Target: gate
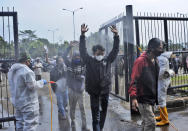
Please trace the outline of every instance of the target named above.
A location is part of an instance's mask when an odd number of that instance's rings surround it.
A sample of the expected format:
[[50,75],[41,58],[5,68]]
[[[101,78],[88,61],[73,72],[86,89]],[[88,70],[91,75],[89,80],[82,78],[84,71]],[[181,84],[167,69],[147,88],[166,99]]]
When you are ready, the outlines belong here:
[[[147,44],[151,38],[155,37],[160,39],[167,43],[165,47],[167,51],[173,51],[175,55],[171,58],[170,62],[170,66],[175,72],[176,70],[176,75],[172,79],[172,81],[170,89],[174,89],[184,91],[188,91],[188,72],[185,68],[185,60],[184,56],[188,56],[188,19],[186,15],[178,13],[176,14],[171,14],[153,13],[155,14],[147,13],[138,13],[133,17],[133,10],[131,4],[126,7],[126,15],[121,14],[109,21],[104,24],[100,26],[99,32],[100,36],[106,36],[101,39],[105,42],[106,46],[107,54],[110,49],[109,44],[112,40],[113,34],[109,31],[109,26],[116,25],[119,32],[120,38],[120,54],[114,64],[113,69],[114,75],[113,79],[115,84],[114,83],[114,88],[111,94],[125,101],[129,101],[128,89],[131,78],[131,74],[134,61],[140,54],[143,51],[147,49]],[[124,69],[122,72],[124,77],[120,76],[118,73],[119,68],[122,68],[119,63],[119,59],[123,56],[124,64]],[[123,80],[123,85],[121,84]]]
[[8,82],[7,77],[7,73],[8,69],[11,65],[11,64],[17,60],[19,54],[18,45],[18,27],[17,16],[17,12],[14,12],[14,8],[13,7],[13,11],[10,12],[8,7],[7,10],[5,12],[2,6],[2,10],[0,13],[0,19],[1,17],[0,24],[0,69],[0,128],[9,126],[15,124],[16,121],[14,115],[14,109],[10,101],[10,96]]

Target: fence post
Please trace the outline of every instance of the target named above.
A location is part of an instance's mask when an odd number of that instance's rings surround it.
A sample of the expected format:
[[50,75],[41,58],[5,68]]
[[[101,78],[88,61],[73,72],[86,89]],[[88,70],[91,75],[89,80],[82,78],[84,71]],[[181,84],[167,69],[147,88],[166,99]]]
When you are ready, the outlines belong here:
[[167,20],[164,20],[164,29],[165,43],[167,44],[166,47],[166,51],[170,50],[169,49],[168,44],[168,31]]
[[134,57],[134,40],[133,23],[133,16],[132,5],[127,5],[126,8],[126,17],[123,21],[123,37],[124,45],[125,61],[125,84],[126,82],[125,86],[126,100],[129,101],[129,96],[128,92],[129,84],[131,79],[132,65],[133,67]]
[[16,62],[19,56],[19,51],[18,38],[18,25],[17,16],[17,12],[14,12],[13,19],[13,24],[14,38],[14,42],[15,56],[15,57]]
[[139,30],[139,24],[138,19],[135,19],[135,23],[136,35],[136,44],[137,48],[136,46],[137,50],[137,57],[141,56],[140,55],[140,50],[139,51],[138,46],[140,48],[140,43]]
[[[134,36],[133,19],[133,12],[132,5],[127,5],[126,8],[126,24],[124,21],[124,34],[125,32],[124,37],[124,46],[128,49],[126,50],[128,54],[126,56],[128,61],[124,61],[127,63],[128,63],[128,69],[127,67],[128,72],[126,77],[128,77],[128,81],[126,81],[127,85],[126,83],[126,98],[130,97],[129,96],[128,93],[128,89],[131,81],[131,77],[132,69],[134,61],[134,46],[135,48],[134,40]],[[138,113],[132,110],[132,106],[131,106],[132,104],[130,99],[131,114],[136,114]]]
[[115,94],[118,95],[119,93],[119,86],[118,73],[118,56],[115,61]]
[[123,20],[123,37],[124,51],[124,62],[125,76],[125,83],[124,81],[125,87],[125,95],[127,103],[129,100],[128,87],[129,89],[128,80],[128,53],[127,40],[126,42],[127,38],[127,34],[126,30],[127,32],[126,25],[126,17],[124,17]]
[[107,56],[109,52],[108,47],[108,27],[106,27],[105,30],[105,38],[106,50],[106,51]]

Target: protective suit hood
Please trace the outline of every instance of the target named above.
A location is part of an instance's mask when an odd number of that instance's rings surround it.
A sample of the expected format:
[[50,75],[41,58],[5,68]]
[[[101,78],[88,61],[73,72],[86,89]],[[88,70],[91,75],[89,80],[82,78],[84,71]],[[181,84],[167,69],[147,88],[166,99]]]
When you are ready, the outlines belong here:
[[25,67],[26,67],[28,66],[20,63],[17,63],[13,65],[12,66],[9,71],[9,72],[13,72]]
[[11,97],[11,101],[15,108],[19,108],[20,109],[25,106],[32,103],[37,103],[38,101],[38,96],[36,88],[41,88],[44,86],[44,82],[42,80],[38,81],[35,80],[35,75],[34,73],[27,65],[19,63],[18,63],[11,65],[11,68],[8,73],[8,78],[10,89]]
[[13,74],[18,70],[22,68],[27,67],[26,65],[20,63],[16,63],[12,65],[9,71],[8,76],[12,81],[13,78],[11,77],[15,76]]
[[165,52],[160,55],[166,57],[169,59],[173,52]]

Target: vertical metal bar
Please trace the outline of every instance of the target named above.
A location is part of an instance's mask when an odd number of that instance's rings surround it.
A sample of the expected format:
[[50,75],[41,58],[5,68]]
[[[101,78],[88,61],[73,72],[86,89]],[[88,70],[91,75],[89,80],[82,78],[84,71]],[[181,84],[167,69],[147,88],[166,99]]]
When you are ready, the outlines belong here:
[[[154,21],[154,25],[155,33],[154,37],[156,37],[156,21]],[[154,17],[156,17],[155,13],[154,12]]]
[[[8,85],[7,78],[8,80],[7,75],[6,73],[5,76],[5,81],[6,93],[6,97],[7,101],[6,100],[7,104],[7,108],[8,116],[9,118],[9,105],[8,101],[9,102],[8,89]],[[9,125],[10,127],[10,123],[8,121]]]
[[[176,28],[177,22],[175,20],[174,24],[175,22],[175,34],[176,44],[178,44],[178,38],[179,32],[177,32],[177,26]],[[179,77],[178,80],[177,80],[175,79],[174,83],[176,86],[177,82],[178,81],[179,81]],[[174,48],[173,46],[173,50],[177,50],[176,45]],[[176,17],[175,13],[174,16],[175,17]],[[177,34],[178,34],[178,35],[177,36]],[[175,77],[176,78],[176,75]],[[175,48],[176,48],[176,49],[175,49]]]
[[[181,28],[183,28],[183,24],[181,23],[184,21],[179,21],[180,25],[181,29],[180,27],[181,31],[181,37],[182,45],[186,46],[185,45],[185,41],[183,40],[186,40],[182,37],[184,37],[183,33],[183,29]],[[181,80],[181,84],[182,82],[184,85],[186,80],[182,78]],[[185,90],[185,88],[182,89]],[[182,77],[183,77],[183,76],[182,75]]]
[[169,50],[171,51],[175,51],[171,48],[174,48],[172,47],[175,43],[174,35],[175,37],[174,32],[174,25],[172,20],[171,22],[171,30],[172,42],[171,41],[170,46]]
[[106,51],[107,56],[109,52],[108,45],[108,27],[106,27],[105,30],[105,39]]
[[[156,35],[159,39],[159,20],[155,21],[157,22],[157,35]],[[159,14],[157,12],[157,17],[159,17]]]
[[[2,16],[3,22],[3,39],[5,42],[5,36],[4,31],[5,33],[4,24],[4,16]],[[4,49],[4,56],[2,57],[5,57],[5,50],[6,52],[5,48],[6,50],[5,43],[3,47]],[[2,13],[3,11],[3,6],[2,8]]]
[[[151,22],[151,28],[150,29],[152,37],[152,39],[154,35],[153,34],[153,23],[152,25],[153,21],[152,19]],[[150,12],[150,17],[152,17],[152,14]]]
[[[126,87],[126,91],[127,95],[126,94],[126,99],[128,99],[128,87],[129,86],[131,81],[131,77],[132,69],[134,61],[134,32],[133,28],[134,30],[133,25],[133,12],[132,5],[127,5],[126,8],[126,21],[127,27],[125,24],[125,29],[127,30],[125,35],[127,36],[127,41],[125,38],[124,40],[124,44],[127,43],[128,51],[128,62],[127,60],[129,68],[128,70],[128,86]],[[133,113],[133,110],[130,111]],[[131,102],[130,103],[131,105]]]
[[116,95],[119,94],[119,88],[118,75],[118,58],[116,58],[115,63],[115,93]]
[[164,31],[165,41],[167,45],[166,48],[167,52],[168,50],[168,33],[167,20],[164,20]]
[[[180,29],[180,24],[178,20],[177,22],[178,30],[177,34],[178,33],[179,42],[176,44],[182,45],[180,44],[184,45],[181,43],[182,41],[181,37],[182,39],[180,32],[181,32]],[[178,76],[178,79],[175,80],[178,80],[174,82],[177,84],[179,84],[179,80],[182,84],[183,75],[182,74],[179,78]],[[176,50],[178,50],[178,47],[176,45]]]
[[[178,39],[176,27],[176,21],[174,22],[175,24],[175,28],[174,26],[175,30],[175,34],[176,44],[178,44]],[[173,47],[173,51],[174,49],[176,47]],[[174,16],[175,17],[176,17],[175,13]],[[179,33],[178,32],[178,34],[179,34]]]
[[19,56],[19,51],[18,38],[18,23],[17,16],[17,12],[14,12],[13,19],[13,25],[14,31],[13,29],[14,33],[14,46],[15,52],[15,56],[16,62]]
[[134,37],[133,22],[133,14],[132,5],[128,5],[127,7],[126,5],[126,24],[128,25],[127,28],[127,38],[129,39],[127,39],[129,58],[129,83],[131,79],[131,77],[132,69],[134,61]]
[[[14,106],[12,104],[13,112],[13,116],[14,114],[15,110],[14,112]],[[16,131],[16,120],[14,121],[15,129]],[[14,6],[13,8],[13,13],[14,11]],[[19,54],[19,53],[18,52],[18,54]]]
[[[186,27],[185,27],[187,34],[186,32],[187,36],[186,34],[187,37],[187,40],[186,45],[187,43],[186,47],[188,47],[188,26],[187,21],[185,22],[186,24],[185,23]],[[186,18],[188,18],[187,15]]]
[[[11,54],[10,45],[10,24],[9,15],[8,17],[8,37],[9,41],[8,45],[8,49],[7,54],[8,52],[7,56],[8,54],[10,59]],[[9,13],[9,9],[8,7],[8,11]]]
[[[148,40],[150,39],[150,31],[149,27],[150,29],[149,24],[149,20],[146,20],[147,22],[146,26],[147,28]],[[147,13],[147,17],[150,17],[148,15],[148,11]]]
[[[168,52],[169,50],[169,44],[172,42],[171,37],[171,31],[170,24],[171,24],[169,20],[168,19],[167,26],[168,31],[167,29],[168,37],[168,42],[167,47],[168,45]],[[167,17],[169,17],[169,13],[168,12]],[[170,40],[170,41],[169,42],[169,40]]]
[[140,55],[140,52],[138,48],[139,47],[140,49],[140,42],[139,29],[139,23],[137,18],[135,21],[135,24],[136,33],[136,37],[137,51],[137,57],[141,56]]
[[[1,107],[2,111],[2,119],[4,117],[3,104],[3,86],[4,82],[3,84],[3,79],[2,77],[2,81],[1,92],[1,105],[2,109]],[[3,40],[5,41],[4,28],[4,16],[2,17],[3,19]],[[5,55],[5,45],[4,47],[4,55]],[[3,11],[3,6],[2,8],[2,13]],[[4,123],[3,121],[3,125],[4,127]],[[5,56],[4,56],[4,57],[5,57]]]
[[[141,31],[140,32],[141,34],[140,35],[142,39],[142,41],[141,39],[142,43],[141,41],[143,48],[145,44],[144,45],[143,34],[144,34],[143,31],[143,22],[144,21],[140,20],[140,27]],[[140,15],[141,17],[141,12]]]
[[[164,39],[163,35],[163,31],[164,29],[162,25],[164,24],[162,20],[160,20],[161,26],[160,24],[161,29],[160,27],[161,31],[160,29],[161,35],[160,33],[161,37],[161,40],[164,40],[163,37]],[[159,15],[162,16],[162,14]],[[164,17],[164,14],[163,15]]]
[[125,83],[124,89],[125,87],[125,95],[127,103],[129,100],[128,87],[129,89],[128,80],[128,54],[127,39],[128,39],[127,35],[126,22],[127,16],[123,18],[123,37],[124,51],[124,61],[125,65],[124,63],[125,73],[125,82],[124,85]]
[[[142,20],[144,21],[144,25],[145,33],[144,31],[145,39],[145,44],[147,44],[148,39],[147,41],[146,31],[147,33],[146,28],[146,20]],[[144,15],[145,17],[145,13],[144,11]]]

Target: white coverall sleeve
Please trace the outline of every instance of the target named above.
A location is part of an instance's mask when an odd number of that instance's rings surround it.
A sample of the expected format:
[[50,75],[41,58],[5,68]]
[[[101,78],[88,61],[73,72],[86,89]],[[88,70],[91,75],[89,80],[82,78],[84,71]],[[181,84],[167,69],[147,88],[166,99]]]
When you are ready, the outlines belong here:
[[44,84],[43,80],[36,81],[35,78],[35,76],[33,72],[28,72],[25,77],[25,83],[27,87],[31,89],[36,88],[41,88],[45,85]]
[[159,65],[160,69],[159,74],[159,79],[163,79],[164,77],[164,73],[167,72],[168,72],[168,68],[167,64],[168,62],[164,59],[166,58],[163,58],[159,59]]

